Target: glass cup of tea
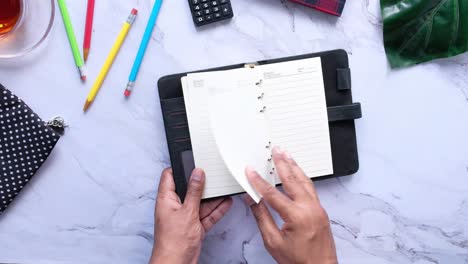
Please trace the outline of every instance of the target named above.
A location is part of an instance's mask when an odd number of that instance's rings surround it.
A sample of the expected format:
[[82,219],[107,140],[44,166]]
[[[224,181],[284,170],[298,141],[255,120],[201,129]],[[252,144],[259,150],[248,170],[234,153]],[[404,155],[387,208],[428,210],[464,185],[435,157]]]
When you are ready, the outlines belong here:
[[40,46],[47,37],[51,30],[54,21],[55,11],[54,0],[0,0],[0,59],[9,59],[19,57],[28,54]]

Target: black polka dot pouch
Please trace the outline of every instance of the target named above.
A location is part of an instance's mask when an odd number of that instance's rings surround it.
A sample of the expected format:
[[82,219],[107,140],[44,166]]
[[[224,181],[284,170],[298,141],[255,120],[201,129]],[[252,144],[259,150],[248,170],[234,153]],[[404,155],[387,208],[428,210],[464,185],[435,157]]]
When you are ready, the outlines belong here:
[[45,161],[61,136],[53,130],[50,125],[42,120],[21,100],[0,84],[0,214],[4,211],[30,180]]

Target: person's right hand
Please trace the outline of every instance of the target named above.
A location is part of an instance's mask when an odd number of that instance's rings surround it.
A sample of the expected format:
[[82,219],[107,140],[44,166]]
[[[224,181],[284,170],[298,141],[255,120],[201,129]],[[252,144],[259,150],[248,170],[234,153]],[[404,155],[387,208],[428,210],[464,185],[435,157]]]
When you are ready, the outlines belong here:
[[[266,248],[275,260],[280,263],[293,263],[297,264],[308,263],[324,264],[337,263],[336,251],[328,217],[320,202],[312,182],[287,152],[283,152],[276,146],[273,150],[273,157],[277,172],[282,182],[286,196],[262,178],[251,168],[245,169],[248,179],[257,192],[264,197],[258,205],[247,194],[245,200],[250,207],[258,224]],[[273,219],[265,203],[266,202],[277,212],[284,221],[284,225],[279,229]]]

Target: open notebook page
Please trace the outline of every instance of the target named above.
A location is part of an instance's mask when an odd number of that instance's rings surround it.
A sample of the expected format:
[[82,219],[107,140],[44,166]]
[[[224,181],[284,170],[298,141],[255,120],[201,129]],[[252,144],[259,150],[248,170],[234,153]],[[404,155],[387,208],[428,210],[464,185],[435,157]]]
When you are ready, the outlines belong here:
[[[209,72],[205,73],[190,74],[186,77],[182,78],[182,84],[192,144],[192,149],[196,166],[204,169],[206,174],[206,180],[203,198],[207,198],[225,195],[234,193],[243,192],[245,188],[242,188],[231,174],[219,152],[212,130],[210,119],[209,101],[210,95],[210,84],[215,82],[228,86],[229,82],[222,72]],[[246,75],[239,74],[238,77]],[[241,71],[244,69],[237,69]]]
[[[194,74],[182,80],[196,167],[205,168],[208,182],[205,189],[204,198],[235,193],[243,191],[251,191],[242,172],[247,165],[257,164],[256,168],[262,167],[261,160],[265,158],[264,142],[265,133],[272,143],[290,151],[309,177],[327,175],[333,173],[324,88],[320,59],[308,59],[304,60],[273,64],[255,67],[255,71],[247,69],[238,69],[229,71]],[[263,78],[261,89],[266,93],[262,101],[258,101],[254,93],[249,93],[253,79]],[[255,119],[262,104],[267,106],[263,120]],[[252,131],[268,130],[265,132],[254,134],[250,137],[241,130],[249,127]],[[243,188],[236,183],[232,175],[233,173]],[[250,194],[257,201],[260,196]],[[248,155],[242,153],[242,149],[246,149]]]
[[253,167],[264,179],[274,185],[275,179],[272,169],[272,164],[269,159],[271,154],[269,143],[270,139],[266,116],[261,112],[263,104],[258,98],[261,93],[261,89],[257,84],[260,79],[260,71],[256,68],[246,68],[233,71],[226,71],[218,75],[219,79],[209,78],[205,80],[205,85],[208,89],[209,93],[209,115],[211,130],[215,139],[218,151],[231,174],[254,201],[259,202],[261,197],[254,189],[249,182],[245,173],[245,168],[249,166]]
[[[264,102],[267,107],[265,113],[269,121],[272,144],[290,152],[293,157],[309,178],[333,174],[333,169],[328,122],[327,110],[320,57],[307,59],[266,65],[261,66],[263,73],[263,80],[262,87],[265,92]],[[281,182],[277,178],[277,183]]]

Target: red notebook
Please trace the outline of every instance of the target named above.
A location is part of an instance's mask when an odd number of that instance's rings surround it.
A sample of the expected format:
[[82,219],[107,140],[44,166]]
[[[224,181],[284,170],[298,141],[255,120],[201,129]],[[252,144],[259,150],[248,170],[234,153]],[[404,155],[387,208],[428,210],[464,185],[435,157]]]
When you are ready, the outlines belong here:
[[324,12],[337,16],[341,16],[346,0],[290,0],[290,1],[298,3],[321,11]]

